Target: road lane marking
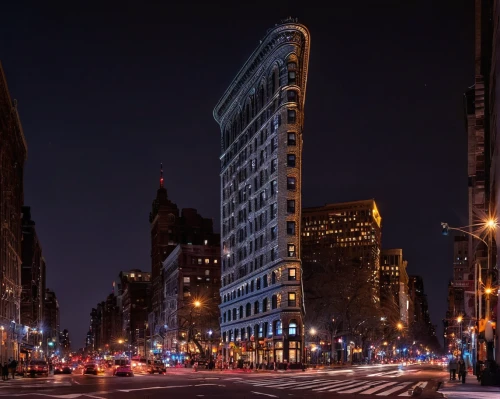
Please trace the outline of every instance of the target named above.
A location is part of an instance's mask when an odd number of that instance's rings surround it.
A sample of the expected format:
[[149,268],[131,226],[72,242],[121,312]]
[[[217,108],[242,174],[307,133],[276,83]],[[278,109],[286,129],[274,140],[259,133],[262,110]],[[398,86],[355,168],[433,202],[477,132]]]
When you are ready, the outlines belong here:
[[278,396],[270,394],[258,392],[252,391],[250,392],[257,395],[263,395],[265,396],[278,398]]
[[360,381],[353,383],[350,387],[349,384],[344,384],[347,386],[341,386],[326,390],[329,392],[333,392],[340,391],[346,388],[353,388],[361,385],[366,384],[366,381]]
[[390,389],[386,391],[376,394],[378,396],[387,396],[396,391],[401,390],[410,385],[412,384],[408,382],[404,382],[406,383],[401,383]]
[[371,394],[380,390],[386,387],[393,385],[398,383],[394,381],[393,382],[389,382],[378,386],[371,389],[365,390],[367,391],[360,392],[360,394]]
[[336,386],[343,386],[351,384],[357,382],[357,380],[349,380],[347,381],[338,381],[333,383],[329,383],[324,387],[313,389],[313,391],[323,391]]
[[135,391],[150,390],[161,389],[180,388],[191,387],[194,385],[184,385],[180,386],[173,386],[153,387],[148,387],[132,389],[122,389],[116,390],[119,392],[125,392],[127,393]]

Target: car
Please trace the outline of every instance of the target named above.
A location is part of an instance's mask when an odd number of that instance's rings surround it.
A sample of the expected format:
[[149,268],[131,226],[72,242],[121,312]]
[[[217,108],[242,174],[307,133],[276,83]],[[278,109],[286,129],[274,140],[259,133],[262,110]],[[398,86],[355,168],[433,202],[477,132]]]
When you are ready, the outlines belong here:
[[62,374],[72,374],[72,371],[71,367],[67,366],[64,366],[62,369]]
[[28,375],[33,377],[37,375],[43,375],[48,376],[49,374],[49,367],[47,362],[43,360],[31,360],[27,368],[27,373]]
[[98,365],[93,363],[89,363],[84,366],[82,374],[90,374],[97,375],[100,373],[104,372],[104,370]]
[[128,376],[133,377],[134,375],[134,374],[130,365],[124,365],[116,368],[114,374],[116,376]]
[[166,368],[162,361],[158,360],[148,360],[147,372],[150,374],[158,373],[159,374],[163,374],[166,372]]

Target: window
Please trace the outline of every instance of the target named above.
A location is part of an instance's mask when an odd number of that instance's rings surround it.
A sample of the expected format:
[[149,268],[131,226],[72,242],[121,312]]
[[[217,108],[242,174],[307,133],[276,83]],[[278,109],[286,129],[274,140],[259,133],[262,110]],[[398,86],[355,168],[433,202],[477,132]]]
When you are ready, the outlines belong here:
[[235,308],[233,308],[232,315],[233,320],[236,320],[237,318],[237,309]]
[[268,278],[267,274],[262,277],[263,286],[264,288],[268,287]]
[[210,259],[209,258],[205,258],[204,262],[206,263],[204,264],[209,264],[210,263]]
[[293,132],[288,132],[288,136],[287,145],[290,146],[295,146],[296,144],[296,134]]
[[206,269],[208,270],[205,270],[205,276],[209,276],[210,274],[210,270]]
[[268,302],[267,298],[264,298],[262,302],[262,312],[266,312],[267,311],[268,303]]
[[296,102],[297,100],[297,95],[296,91],[291,90],[287,92],[287,96],[288,102]]
[[289,324],[288,333],[290,336],[294,336],[297,335],[297,324],[295,320],[291,320]]
[[243,306],[240,306],[239,311],[239,317],[240,319],[244,317],[243,314],[244,316],[243,310]]
[[272,280],[271,284],[275,284],[276,282],[276,274],[273,270],[272,275],[271,281]]
[[287,189],[290,190],[295,190],[296,188],[296,178],[294,177],[287,177]]
[[246,317],[252,316],[251,315],[251,305],[252,304],[248,303],[246,305]]
[[272,323],[264,323],[267,325],[268,329],[267,333],[267,337],[272,337],[273,335]]
[[294,292],[290,292],[289,294],[288,292],[288,306],[291,307],[296,307],[296,294]]
[[296,82],[296,72],[297,64],[294,62],[290,62],[288,65],[288,84],[295,84]]
[[257,301],[255,301],[254,306],[254,314],[258,314],[259,312],[259,302]]
[[296,256],[295,249],[295,244],[288,244],[288,255],[286,256],[290,257],[294,257]]
[[287,121],[289,124],[293,124],[296,123],[296,111],[294,110],[288,110],[287,115]]
[[256,289],[259,290],[261,289],[261,280],[262,279],[258,278],[256,280]]
[[198,258],[198,264],[201,265],[203,261],[202,258]]
[[271,229],[271,239],[274,240],[277,238],[277,226],[273,226]]
[[190,284],[190,277],[184,277],[183,280],[184,284]]
[[218,260],[216,259],[214,259],[214,264],[217,264],[218,262]]
[[296,279],[296,269],[294,268],[289,268],[288,271],[288,280],[293,281],[297,280]]
[[277,192],[277,182],[278,181],[274,180],[271,183],[271,194],[272,196],[276,194]]
[[295,167],[296,165],[296,158],[295,154],[287,154],[287,166],[290,167]]
[[287,221],[287,234],[290,235],[295,235],[295,222],[291,221]]
[[274,204],[270,205],[270,219],[272,219],[276,218],[278,209],[277,207],[277,203],[272,203]]
[[275,329],[276,335],[282,335],[282,324],[280,320],[279,320],[275,322]]
[[273,295],[272,298],[271,302],[271,307],[272,309],[276,309],[277,307],[277,295]]
[[272,160],[271,165],[271,174],[275,173],[277,170],[278,161],[276,157],[275,159]]
[[287,200],[287,212],[291,214],[294,214],[295,212],[295,200]]

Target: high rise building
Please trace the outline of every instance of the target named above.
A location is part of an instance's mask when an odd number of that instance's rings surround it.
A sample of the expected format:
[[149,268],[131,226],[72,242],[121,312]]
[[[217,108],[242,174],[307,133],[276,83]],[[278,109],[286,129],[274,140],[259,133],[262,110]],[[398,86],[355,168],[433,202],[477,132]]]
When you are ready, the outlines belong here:
[[402,249],[383,249],[381,253],[380,278],[381,305],[383,309],[389,307],[390,303],[394,303],[398,308],[399,312],[399,318],[407,327],[409,324],[409,305],[408,286],[409,278],[407,272],[407,266],[408,262],[403,258],[403,253]]
[[183,362],[185,354],[198,352],[208,358],[212,355],[213,350],[217,351],[220,338],[219,318],[220,288],[220,247],[218,242],[216,245],[179,245],[171,253],[163,263],[164,299],[164,305],[165,313],[163,337],[163,349],[175,353],[178,361]]
[[204,218],[197,213],[196,209],[184,208],[180,213],[178,206],[169,199],[164,185],[163,166],[160,167],[160,174],[159,187],[157,191],[157,195],[152,205],[152,210],[149,217],[151,228],[151,250],[152,270],[151,274],[152,286],[152,296],[150,313],[148,318],[153,340],[161,340],[160,330],[163,326],[164,314],[165,310],[161,308],[164,301],[162,291],[163,287],[162,272],[163,263],[170,253],[180,244],[203,245],[212,245],[218,241],[218,235],[214,235],[212,219]]
[[[31,217],[31,209],[27,206],[22,206],[22,233],[23,237],[22,244],[22,260],[21,279],[22,285],[21,308],[21,324],[35,330],[43,328],[43,315],[46,284],[45,261],[42,255],[42,248],[36,232],[35,223]],[[37,345],[37,336],[33,334],[27,334],[28,344],[32,346]]]
[[2,348],[2,358],[19,358],[18,342],[24,334],[20,321],[22,287],[21,282],[22,248],[21,208],[24,200],[23,180],[24,176],[24,166],[27,155],[27,147],[17,108],[17,102],[11,99],[2,65],[0,63],[0,221],[0,286],[2,287],[0,295],[0,323],[3,328],[1,335],[5,344]]
[[[42,340],[42,349],[46,354],[50,350],[50,346],[54,347],[58,347],[59,343],[60,321],[60,317],[59,304],[55,292],[47,288],[45,292],[44,309],[44,328],[41,336]],[[51,341],[52,345],[48,346]]]
[[380,299],[380,289],[379,284],[380,272],[381,232],[381,217],[374,199],[359,201],[329,204],[323,206],[306,208],[302,209],[302,260],[304,264],[321,263],[326,270],[335,271],[338,267],[349,265],[362,267],[371,271],[375,298]]
[[221,162],[221,222],[222,280],[220,312],[224,359],[255,362],[298,363],[303,361],[304,340],[300,237],[302,142],[304,111],[310,44],[310,36],[307,28],[288,18],[270,29],[234,79],[214,109],[214,117],[220,126]]

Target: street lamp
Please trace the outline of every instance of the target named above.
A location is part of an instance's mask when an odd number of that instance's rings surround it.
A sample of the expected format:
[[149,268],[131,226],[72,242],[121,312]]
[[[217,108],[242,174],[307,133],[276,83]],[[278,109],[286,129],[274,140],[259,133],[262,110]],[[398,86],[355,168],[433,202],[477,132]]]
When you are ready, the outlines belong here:
[[460,315],[459,315],[456,320],[459,325],[459,331],[460,349],[460,357],[463,357],[463,350],[462,333],[462,325],[463,317]]
[[[471,236],[479,240],[484,243],[487,249],[487,268],[486,283],[484,291],[485,295],[485,315],[484,320],[486,325],[489,321],[491,317],[491,309],[490,296],[493,291],[491,287],[492,285],[491,255],[493,235],[499,225],[496,218],[489,217],[480,223],[461,227],[450,227],[447,223],[443,222],[441,223],[443,235],[448,235],[449,230],[459,231],[460,232]],[[482,306],[482,295],[479,294],[481,289],[479,287],[477,281],[477,277],[479,274],[479,281],[481,281],[481,272],[478,273],[475,269],[474,279],[475,281],[475,291],[476,305],[475,307],[477,331],[479,335],[479,321],[482,317],[481,304]],[[486,232],[489,243],[478,235],[463,229],[469,229],[473,227],[479,227],[479,233]],[[487,341],[487,348],[486,352],[487,360],[493,360],[493,341]],[[477,353],[477,360],[479,360],[479,356],[478,345],[475,345]]]

